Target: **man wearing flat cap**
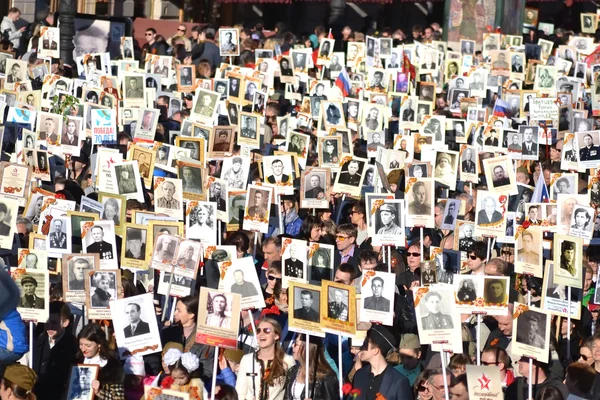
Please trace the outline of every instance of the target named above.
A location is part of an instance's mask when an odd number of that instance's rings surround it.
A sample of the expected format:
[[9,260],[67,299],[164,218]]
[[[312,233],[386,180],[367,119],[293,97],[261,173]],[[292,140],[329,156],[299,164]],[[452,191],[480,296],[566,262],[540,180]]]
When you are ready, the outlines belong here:
[[392,205],[388,204],[383,204],[379,210],[379,214],[381,221],[383,225],[377,232],[378,235],[402,235],[402,229],[395,223],[395,219],[397,214],[396,208]]
[[44,309],[44,298],[39,297],[35,294],[38,284],[37,280],[31,276],[27,275],[21,279],[22,293],[23,295],[20,300],[18,307],[24,308],[35,309]]
[[518,318],[517,327],[517,341],[524,344],[542,349],[544,348],[545,341],[543,336],[541,336],[539,332],[543,330],[545,324],[543,324],[541,315],[533,311],[526,311]]
[[367,338],[363,343],[359,356],[362,362],[363,367],[358,370],[355,375],[352,383],[355,389],[359,390],[358,400],[374,399],[376,394],[381,394],[382,398],[398,400],[408,400],[412,399],[412,395],[409,380],[386,361],[387,354],[396,347],[397,342],[393,335],[385,327],[378,325],[374,325],[367,333]]

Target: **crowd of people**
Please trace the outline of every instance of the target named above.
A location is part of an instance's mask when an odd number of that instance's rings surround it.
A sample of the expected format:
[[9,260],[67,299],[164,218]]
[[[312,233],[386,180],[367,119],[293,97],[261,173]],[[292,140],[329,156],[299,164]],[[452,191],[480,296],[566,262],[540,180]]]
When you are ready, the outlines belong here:
[[[540,20],[528,10],[523,34],[486,33],[447,44],[440,25],[414,26],[409,34],[389,28],[359,33],[346,26],[339,33],[318,25],[312,33],[296,35],[279,22],[271,32],[258,23],[253,27],[180,26],[168,39],[148,27],[143,44],[132,37],[120,38],[119,51],[99,48],[68,65],[55,54],[59,32],[52,14],[42,15],[27,28],[15,28],[21,12],[12,7],[0,25],[0,100],[3,163],[0,193],[0,399],[136,400],[146,398],[300,400],[354,399],[465,400],[491,389],[507,399],[568,400],[600,398],[600,297],[597,293],[600,186],[599,70],[594,33],[570,32]],[[118,135],[96,135],[96,110],[104,111]],[[157,326],[160,347],[129,351],[136,338],[152,336]],[[234,345],[216,345],[204,336],[219,333],[206,327],[235,333]],[[153,315],[133,300],[117,315],[119,301],[143,295],[152,297]],[[582,31],[589,31],[599,18],[582,14]],[[10,184],[27,182],[20,196]],[[238,269],[240,259],[252,260]]]

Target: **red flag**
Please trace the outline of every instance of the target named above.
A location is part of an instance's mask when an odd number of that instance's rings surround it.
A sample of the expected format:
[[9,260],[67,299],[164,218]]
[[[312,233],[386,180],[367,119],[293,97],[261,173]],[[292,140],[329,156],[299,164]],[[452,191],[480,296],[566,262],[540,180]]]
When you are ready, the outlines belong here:
[[331,28],[330,27],[329,32],[327,38],[330,39],[334,39],[334,37],[333,37]]
[[587,64],[588,68],[591,68],[593,64],[598,64],[600,61],[600,46],[598,46],[589,56],[585,58],[585,63]]
[[402,72],[406,74],[406,73],[410,73],[410,76],[414,78],[416,76],[416,72],[415,67],[411,64],[409,59],[406,54],[407,53],[403,53]]

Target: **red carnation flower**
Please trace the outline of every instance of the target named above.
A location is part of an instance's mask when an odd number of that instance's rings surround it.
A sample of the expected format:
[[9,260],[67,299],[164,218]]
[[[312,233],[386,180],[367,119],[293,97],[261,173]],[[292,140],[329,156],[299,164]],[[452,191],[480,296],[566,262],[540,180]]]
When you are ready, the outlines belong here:
[[351,384],[349,383],[345,383],[342,387],[342,392],[344,395],[348,395],[352,389],[353,388]]
[[522,225],[524,229],[527,229],[530,225],[531,224],[529,220],[527,220],[523,222]]
[[169,389],[172,385],[174,383],[174,379],[170,376],[166,376],[161,383],[161,387],[165,389]]

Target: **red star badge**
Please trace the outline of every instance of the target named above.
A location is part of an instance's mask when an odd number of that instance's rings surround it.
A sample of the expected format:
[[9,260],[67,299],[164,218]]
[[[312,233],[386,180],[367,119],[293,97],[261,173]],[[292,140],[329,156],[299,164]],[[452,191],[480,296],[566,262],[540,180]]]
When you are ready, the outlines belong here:
[[489,387],[491,380],[486,377],[485,374],[482,374],[482,377],[478,379],[478,381],[480,384],[480,389],[483,390],[490,390]]

